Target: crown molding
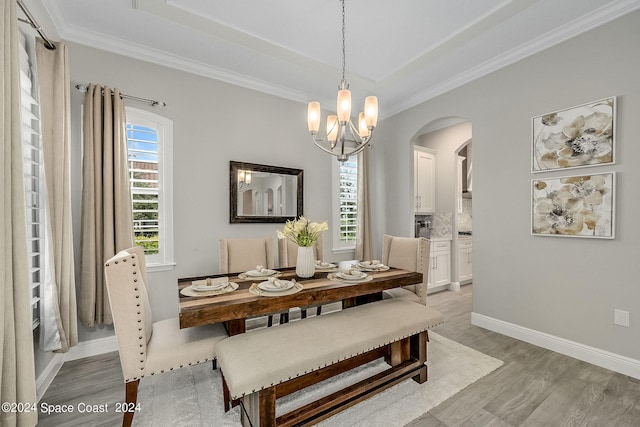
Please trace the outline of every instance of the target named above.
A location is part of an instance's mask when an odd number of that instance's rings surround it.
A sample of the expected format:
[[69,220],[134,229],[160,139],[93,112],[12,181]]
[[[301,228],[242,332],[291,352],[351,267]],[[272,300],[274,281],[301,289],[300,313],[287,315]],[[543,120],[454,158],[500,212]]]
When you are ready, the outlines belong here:
[[625,0],[604,6],[593,12],[577,19],[559,29],[547,33],[522,45],[470,69],[458,74],[427,90],[419,93],[385,109],[386,117],[390,117],[459,87],[463,85],[542,51],[596,28],[624,15],[640,9],[640,0]]
[[[205,63],[181,57],[124,40],[108,36],[70,25],[64,17],[56,1],[44,3],[47,10],[62,39],[94,48],[205,77],[264,93],[302,103],[308,102],[310,98],[309,94],[280,85],[238,73],[218,68]],[[383,120],[470,82],[602,25],[640,8],[640,0],[622,0],[604,6],[557,29],[471,68],[425,90],[403,98],[400,102],[384,106],[384,114],[379,118]]]

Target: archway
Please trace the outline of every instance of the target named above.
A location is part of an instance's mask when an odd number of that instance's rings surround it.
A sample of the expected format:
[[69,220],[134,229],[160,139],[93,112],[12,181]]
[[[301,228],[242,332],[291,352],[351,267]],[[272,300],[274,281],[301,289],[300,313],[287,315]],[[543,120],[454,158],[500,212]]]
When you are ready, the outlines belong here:
[[[463,117],[442,117],[428,123],[419,130],[411,140],[411,156],[410,164],[412,188],[410,189],[416,198],[417,179],[420,179],[420,171],[417,166],[415,152],[426,151],[432,154],[435,167],[433,188],[435,201],[432,211],[422,211],[416,208],[415,199],[411,210],[412,214],[411,221],[416,236],[430,237],[433,251],[434,247],[433,242],[449,242],[446,254],[432,251],[431,260],[429,292],[446,289],[457,290],[462,284],[471,283],[467,279],[461,283],[461,260],[459,242],[459,231],[471,233],[471,208],[471,193],[465,194],[465,199],[462,198],[464,182],[462,178],[463,168],[466,176],[466,165],[460,158],[472,141],[472,123]],[[470,254],[464,254],[464,261],[471,260]],[[462,241],[471,243],[466,234]],[[447,265],[448,271],[442,272],[443,265]],[[446,245],[438,243],[437,247],[442,248]],[[469,163],[473,164],[471,158]]]

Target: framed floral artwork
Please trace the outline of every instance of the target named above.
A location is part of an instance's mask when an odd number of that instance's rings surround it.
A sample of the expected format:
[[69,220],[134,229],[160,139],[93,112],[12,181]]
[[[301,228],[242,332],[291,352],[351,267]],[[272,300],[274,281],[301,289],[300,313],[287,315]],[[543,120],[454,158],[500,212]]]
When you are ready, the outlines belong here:
[[614,202],[615,172],[607,173],[540,179],[532,179],[532,235],[581,237],[614,239]]
[[542,115],[532,118],[532,173],[541,172],[559,169],[563,169],[610,164],[614,163],[616,109],[616,97],[610,97],[605,99]]

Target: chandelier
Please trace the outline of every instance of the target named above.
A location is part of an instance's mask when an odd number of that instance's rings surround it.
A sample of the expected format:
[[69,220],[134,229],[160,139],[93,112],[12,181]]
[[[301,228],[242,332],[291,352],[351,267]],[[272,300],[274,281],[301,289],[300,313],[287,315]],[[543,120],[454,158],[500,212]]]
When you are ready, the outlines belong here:
[[251,184],[251,180],[252,176],[250,171],[240,170],[238,172],[238,191],[242,190],[245,186],[249,186]]
[[328,153],[336,156],[340,162],[344,162],[351,156],[359,153],[365,149],[370,143],[374,129],[377,123],[378,111],[378,101],[376,96],[369,96],[365,98],[364,112],[359,113],[357,129],[351,121],[351,93],[345,78],[345,0],[341,0],[342,6],[342,79],[339,86],[337,101],[337,115],[328,115],[326,125],[326,138],[317,137],[321,119],[321,110],[320,103],[315,101],[308,104],[308,128],[316,146]]

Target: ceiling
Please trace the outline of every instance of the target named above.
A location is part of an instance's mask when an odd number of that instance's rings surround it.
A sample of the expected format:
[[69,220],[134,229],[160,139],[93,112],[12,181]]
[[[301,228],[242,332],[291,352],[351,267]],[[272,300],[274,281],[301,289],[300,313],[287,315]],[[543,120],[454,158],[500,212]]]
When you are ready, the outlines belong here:
[[[342,71],[341,3],[336,0],[50,0],[43,2],[45,11],[62,39],[209,77],[304,103],[317,99],[329,110],[335,110],[335,98]],[[346,0],[346,80],[350,83],[355,106],[363,102],[366,95],[378,95],[381,118],[390,116],[479,77],[639,8],[639,0]],[[28,7],[36,0],[24,0]]]

